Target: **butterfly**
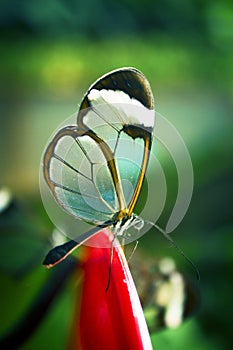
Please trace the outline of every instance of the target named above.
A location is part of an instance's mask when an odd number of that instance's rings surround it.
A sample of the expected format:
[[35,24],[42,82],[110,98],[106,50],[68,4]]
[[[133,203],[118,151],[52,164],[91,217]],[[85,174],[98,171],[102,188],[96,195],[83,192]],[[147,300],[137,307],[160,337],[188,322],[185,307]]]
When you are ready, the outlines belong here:
[[66,126],[58,130],[46,148],[43,158],[43,176],[55,200],[65,212],[94,226],[89,230],[78,237],[52,249],[47,255],[43,263],[47,267],[51,267],[63,260],[75,249],[103,228],[108,227],[113,231],[114,237],[122,236],[131,226],[139,230],[144,226],[143,220],[133,212],[143,184],[151,150],[155,120],[154,99],[150,85],[144,74],[134,68],[122,68],[110,72],[97,80],[86,92],[80,106],[75,124]]

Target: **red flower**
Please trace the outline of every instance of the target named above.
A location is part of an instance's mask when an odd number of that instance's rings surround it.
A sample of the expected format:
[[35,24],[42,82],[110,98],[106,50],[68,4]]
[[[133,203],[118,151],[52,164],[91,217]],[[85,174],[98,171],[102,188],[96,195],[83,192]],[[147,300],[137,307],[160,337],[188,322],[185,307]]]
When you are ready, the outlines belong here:
[[100,248],[88,246],[84,247],[85,253],[85,259],[83,264],[84,278],[81,297],[76,315],[71,345],[72,350],[131,350],[148,350],[152,349],[150,338],[143,312],[134,283],[123,252],[119,246],[114,245],[113,252],[112,267],[109,287],[107,291],[110,261],[110,249],[101,247],[106,246],[112,241],[113,236],[110,230],[103,230],[93,237],[89,243],[99,244]]

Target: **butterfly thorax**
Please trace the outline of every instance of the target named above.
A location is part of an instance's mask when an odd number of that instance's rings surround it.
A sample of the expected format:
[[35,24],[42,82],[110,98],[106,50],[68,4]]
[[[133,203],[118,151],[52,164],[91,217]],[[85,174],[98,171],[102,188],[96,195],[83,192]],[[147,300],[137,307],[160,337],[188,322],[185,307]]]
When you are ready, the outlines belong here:
[[122,219],[115,222],[113,226],[114,226],[114,234],[117,236],[123,236],[126,231],[133,227],[139,231],[143,228],[144,224],[144,220],[140,217],[133,213],[131,216],[125,215]]

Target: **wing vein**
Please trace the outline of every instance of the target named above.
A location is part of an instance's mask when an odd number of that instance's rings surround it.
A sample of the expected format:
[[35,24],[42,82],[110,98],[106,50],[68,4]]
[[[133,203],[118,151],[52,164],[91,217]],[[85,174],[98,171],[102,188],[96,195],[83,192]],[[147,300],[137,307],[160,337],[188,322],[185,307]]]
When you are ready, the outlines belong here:
[[80,175],[87,179],[87,180],[91,181],[93,180],[78,170],[62,158],[55,153],[53,154],[54,158],[55,158],[59,161],[61,162],[75,172]]

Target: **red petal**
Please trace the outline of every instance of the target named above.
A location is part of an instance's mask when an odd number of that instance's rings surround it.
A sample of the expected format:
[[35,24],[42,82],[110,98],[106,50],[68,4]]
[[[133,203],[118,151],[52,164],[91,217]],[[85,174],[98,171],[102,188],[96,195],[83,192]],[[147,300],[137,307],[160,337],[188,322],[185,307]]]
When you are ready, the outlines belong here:
[[[110,262],[110,249],[86,246],[86,260],[83,265],[84,271],[84,280],[81,298],[81,304],[78,316],[75,321],[75,334],[73,338],[71,349],[76,350],[80,349],[83,350],[150,350],[152,347],[147,327],[136,289],[121,247],[113,247],[113,256],[111,276],[109,288],[106,292]],[[91,239],[94,243],[99,242],[100,246],[105,246],[112,241],[112,233],[108,230],[103,230]]]

